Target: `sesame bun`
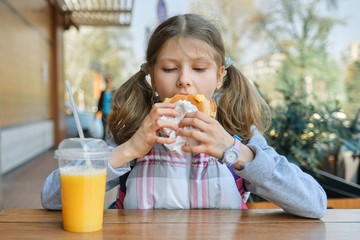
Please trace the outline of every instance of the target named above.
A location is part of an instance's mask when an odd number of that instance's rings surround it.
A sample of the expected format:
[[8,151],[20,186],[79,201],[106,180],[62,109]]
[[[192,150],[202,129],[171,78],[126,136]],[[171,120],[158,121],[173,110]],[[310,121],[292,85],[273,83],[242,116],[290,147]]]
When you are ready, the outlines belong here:
[[214,100],[215,99],[208,100],[204,95],[198,94],[192,94],[186,95],[178,94],[170,98],[165,98],[164,102],[167,102],[174,103],[180,100],[188,101],[197,107],[198,110],[206,114],[211,117],[215,118],[216,114],[216,104]]

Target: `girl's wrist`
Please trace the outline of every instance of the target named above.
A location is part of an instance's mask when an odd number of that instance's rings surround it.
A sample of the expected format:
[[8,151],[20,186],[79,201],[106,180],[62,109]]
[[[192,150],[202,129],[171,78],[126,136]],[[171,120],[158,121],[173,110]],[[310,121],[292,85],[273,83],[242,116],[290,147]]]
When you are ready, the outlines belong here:
[[244,168],[244,164],[250,162],[254,160],[255,156],[254,151],[253,153],[252,149],[247,146],[243,144],[241,144],[240,151],[241,153],[239,158],[237,162],[233,165],[235,169],[239,170],[239,171],[243,169]]
[[234,169],[238,170],[239,171],[243,170],[244,166],[244,162],[243,162],[240,160],[237,161],[237,162],[233,164]]
[[135,154],[137,152],[134,152],[131,144],[129,144],[129,141],[126,142],[120,145],[113,149],[112,154],[110,161],[110,165],[114,168],[118,168],[131,161],[137,158]]

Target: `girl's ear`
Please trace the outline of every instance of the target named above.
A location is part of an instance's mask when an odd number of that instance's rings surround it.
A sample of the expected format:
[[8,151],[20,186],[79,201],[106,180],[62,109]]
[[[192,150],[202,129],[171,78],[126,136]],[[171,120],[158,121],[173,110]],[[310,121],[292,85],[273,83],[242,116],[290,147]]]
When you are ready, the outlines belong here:
[[226,73],[225,66],[221,66],[219,70],[219,73],[217,79],[217,89],[220,89],[222,85],[223,81],[223,77],[224,78]]

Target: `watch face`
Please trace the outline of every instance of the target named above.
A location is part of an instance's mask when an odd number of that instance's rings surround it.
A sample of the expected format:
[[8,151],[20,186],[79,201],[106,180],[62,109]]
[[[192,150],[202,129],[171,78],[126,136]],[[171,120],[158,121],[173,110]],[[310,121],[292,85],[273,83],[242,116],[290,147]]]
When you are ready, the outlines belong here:
[[240,154],[240,151],[235,148],[236,147],[232,147],[230,148],[226,151],[224,155],[224,159],[227,165],[232,165],[237,162],[238,159]]

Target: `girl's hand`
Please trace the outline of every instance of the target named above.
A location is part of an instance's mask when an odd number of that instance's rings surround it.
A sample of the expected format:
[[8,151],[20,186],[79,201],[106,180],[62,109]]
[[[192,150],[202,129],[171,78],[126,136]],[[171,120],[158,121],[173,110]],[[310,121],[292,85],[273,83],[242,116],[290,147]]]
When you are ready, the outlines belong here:
[[137,158],[142,157],[148,153],[155,144],[170,144],[175,142],[176,138],[159,137],[159,130],[165,127],[176,131],[179,129],[178,125],[172,122],[159,120],[159,119],[162,116],[176,117],[180,113],[175,110],[175,104],[169,103],[155,103],[148,115],[146,116],[138,130],[135,133],[129,140],[122,144],[116,147],[112,152],[110,163],[113,168],[117,168]]
[[178,125],[172,122],[168,121],[163,121],[159,119],[162,116],[175,117],[180,114],[175,109],[175,104],[171,103],[157,103],[153,105],[151,110],[144,120],[139,128],[132,137],[129,141],[129,146],[132,146],[134,152],[133,159],[146,155],[151,149],[155,144],[170,144],[175,142],[176,138],[160,137],[159,133],[162,128],[168,128],[176,131],[179,129]]
[[195,139],[200,143],[196,146],[183,146],[182,150],[186,152],[195,153],[204,153],[215,157],[221,159],[225,150],[229,147],[234,143],[234,139],[221,125],[218,121],[214,119],[199,111],[195,112],[186,114],[185,118],[179,123],[179,127],[181,128],[185,126],[191,126],[196,129],[190,130],[178,129],[177,135]]

